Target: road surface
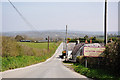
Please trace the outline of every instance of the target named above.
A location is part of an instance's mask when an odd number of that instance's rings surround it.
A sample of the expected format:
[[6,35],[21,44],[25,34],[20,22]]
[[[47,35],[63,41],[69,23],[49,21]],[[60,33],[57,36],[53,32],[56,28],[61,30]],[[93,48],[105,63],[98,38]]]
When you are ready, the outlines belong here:
[[29,66],[28,67],[20,68],[13,70],[9,70],[2,73],[2,77],[5,78],[86,78],[86,77],[75,72],[67,68],[63,65],[62,61],[59,57],[59,55],[61,55],[63,48],[63,43],[60,44],[60,45],[53,56],[51,58],[44,62]]

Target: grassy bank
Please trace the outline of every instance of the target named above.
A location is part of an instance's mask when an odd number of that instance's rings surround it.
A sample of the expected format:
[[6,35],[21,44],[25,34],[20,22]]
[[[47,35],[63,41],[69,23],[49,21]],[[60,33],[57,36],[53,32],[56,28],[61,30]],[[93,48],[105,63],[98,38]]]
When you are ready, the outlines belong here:
[[13,57],[15,56],[11,57],[3,57],[2,60],[2,71],[5,71],[6,70],[18,68],[28,66],[32,64],[34,64],[45,61],[48,57],[46,56],[37,57],[33,56],[21,56]]
[[45,43],[39,43],[23,42],[17,42],[12,39],[13,38],[4,37],[3,39],[2,46],[3,44],[2,51],[2,56],[0,58],[2,58],[2,67],[1,71],[5,71],[6,70],[18,68],[28,66],[32,64],[36,64],[37,63],[42,62],[49,58],[53,55],[60,43],[60,42],[55,43],[55,42],[50,43],[49,52],[47,46],[49,44]]
[[75,71],[90,78],[102,80],[113,78],[117,78],[115,77],[111,74],[109,73],[110,72],[102,69],[88,68],[87,68],[82,65],[78,64],[74,64],[73,66]]
[[[66,64],[73,64],[71,65],[67,65],[67,67],[75,71],[76,72],[86,76],[86,77],[91,78],[95,80],[120,80],[120,78],[115,76],[108,71],[106,70],[100,69],[96,68],[98,69],[94,68],[86,68],[85,66],[78,63],[70,63],[66,62],[68,63],[64,62]],[[66,65],[65,64],[65,66],[66,66]]]

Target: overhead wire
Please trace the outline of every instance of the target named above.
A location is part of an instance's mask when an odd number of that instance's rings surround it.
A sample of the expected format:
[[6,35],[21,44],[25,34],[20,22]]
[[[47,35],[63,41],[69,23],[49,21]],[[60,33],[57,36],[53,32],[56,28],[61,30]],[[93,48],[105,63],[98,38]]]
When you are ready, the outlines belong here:
[[25,18],[22,14],[15,6],[10,0],[8,0],[9,2],[16,11],[20,16],[23,20],[31,29],[36,30],[38,30]]

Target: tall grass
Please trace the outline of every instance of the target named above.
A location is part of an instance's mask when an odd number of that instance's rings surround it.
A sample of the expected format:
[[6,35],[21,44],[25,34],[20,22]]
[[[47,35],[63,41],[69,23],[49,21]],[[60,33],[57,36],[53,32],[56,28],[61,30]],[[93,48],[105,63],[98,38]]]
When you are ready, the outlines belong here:
[[52,42],[54,43],[50,43],[50,47],[48,52],[47,47],[48,44],[46,43],[38,43],[22,42],[16,42],[13,38],[9,37],[3,37],[2,44],[3,45],[2,48],[2,71],[8,70],[9,69],[13,69],[26,66],[37,63],[44,61],[53,55],[58,46],[59,46],[60,42],[56,43]]
[[2,68],[2,56],[1,58],[2,54],[2,36],[0,36],[0,71]]
[[34,64],[45,61],[46,60],[46,56],[39,57],[33,56],[16,56],[18,57],[12,56],[14,57],[6,57],[8,58],[4,57],[2,58],[3,62],[2,63],[2,71],[5,71],[6,70],[18,68],[28,66],[32,64]]
[[2,36],[0,36],[0,56],[2,56]]

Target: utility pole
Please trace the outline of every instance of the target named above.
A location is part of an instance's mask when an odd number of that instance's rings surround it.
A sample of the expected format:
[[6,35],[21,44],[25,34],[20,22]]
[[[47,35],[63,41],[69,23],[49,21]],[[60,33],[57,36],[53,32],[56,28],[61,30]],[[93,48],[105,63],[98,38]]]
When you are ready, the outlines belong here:
[[106,46],[107,42],[107,0],[105,0],[105,7],[104,20],[104,43]]
[[48,37],[48,52],[49,50],[49,35]]
[[67,61],[68,50],[67,49],[67,24],[66,26],[66,35],[65,39],[66,47],[66,52],[65,61]]

